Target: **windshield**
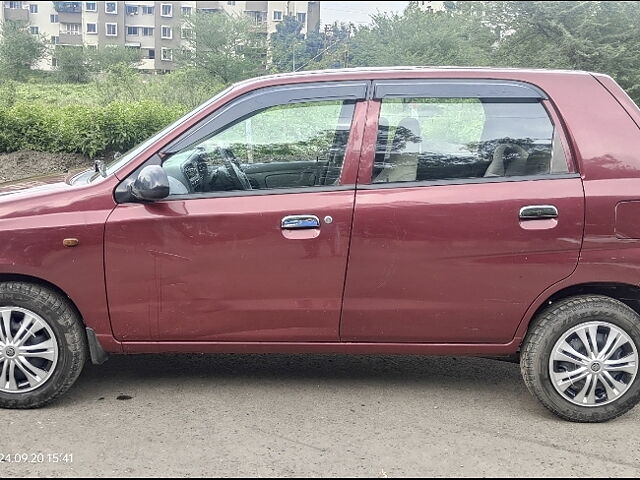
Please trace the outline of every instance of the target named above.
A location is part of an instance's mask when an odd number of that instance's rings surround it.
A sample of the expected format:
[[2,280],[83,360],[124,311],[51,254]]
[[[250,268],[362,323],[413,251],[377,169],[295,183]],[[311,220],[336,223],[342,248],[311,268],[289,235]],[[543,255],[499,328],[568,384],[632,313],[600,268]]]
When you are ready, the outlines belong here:
[[[171,131],[196,114],[207,108],[211,104],[234,88],[231,86],[221,92],[194,110],[188,113],[172,124],[142,143],[107,164],[105,177],[112,175],[146,149]],[[89,181],[92,182],[103,177],[97,171]]]

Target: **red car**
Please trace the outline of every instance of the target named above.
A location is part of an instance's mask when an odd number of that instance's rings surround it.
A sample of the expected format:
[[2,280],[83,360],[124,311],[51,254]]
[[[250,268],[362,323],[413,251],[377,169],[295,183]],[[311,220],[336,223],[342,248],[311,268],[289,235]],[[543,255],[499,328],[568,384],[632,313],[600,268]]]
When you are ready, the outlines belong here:
[[639,401],[638,360],[640,332],[640,110],[610,77],[592,73],[516,70],[404,68],[330,71],[265,77],[237,84],[111,164],[67,178],[38,179],[0,186],[0,407],[39,408],[65,392],[77,379],[87,358],[99,364],[109,355],[160,352],[266,352],[501,356],[519,358],[526,385],[547,408],[566,420],[601,422],[628,412]]

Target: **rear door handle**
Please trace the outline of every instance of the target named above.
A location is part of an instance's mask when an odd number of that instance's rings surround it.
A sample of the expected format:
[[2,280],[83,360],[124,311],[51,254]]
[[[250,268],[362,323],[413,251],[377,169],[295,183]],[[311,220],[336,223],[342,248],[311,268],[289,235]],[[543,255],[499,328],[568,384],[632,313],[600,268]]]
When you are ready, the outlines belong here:
[[530,220],[553,219],[557,218],[559,214],[557,207],[552,205],[531,205],[529,206],[525,206],[520,209],[519,216],[520,220]]
[[281,229],[286,230],[314,229],[320,228],[320,220],[317,216],[313,215],[289,215],[282,218],[281,225]]

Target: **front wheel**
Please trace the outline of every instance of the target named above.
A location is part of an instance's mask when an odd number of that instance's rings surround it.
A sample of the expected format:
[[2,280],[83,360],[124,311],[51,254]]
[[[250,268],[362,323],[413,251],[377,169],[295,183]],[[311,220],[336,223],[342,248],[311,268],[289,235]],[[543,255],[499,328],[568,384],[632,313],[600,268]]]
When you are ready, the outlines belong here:
[[586,295],[573,297],[554,303],[536,318],[525,340],[521,354],[521,369],[524,380],[531,393],[538,398],[543,405],[560,417],[570,421],[592,423],[611,420],[631,410],[640,400],[640,383],[637,379],[638,373],[638,347],[640,343],[640,316],[628,306],[612,298],[598,295]]
[[0,408],[34,408],[44,406],[68,390],[78,377],[87,358],[87,350],[85,334],[78,314],[65,297],[59,293],[39,285],[20,282],[0,282]]

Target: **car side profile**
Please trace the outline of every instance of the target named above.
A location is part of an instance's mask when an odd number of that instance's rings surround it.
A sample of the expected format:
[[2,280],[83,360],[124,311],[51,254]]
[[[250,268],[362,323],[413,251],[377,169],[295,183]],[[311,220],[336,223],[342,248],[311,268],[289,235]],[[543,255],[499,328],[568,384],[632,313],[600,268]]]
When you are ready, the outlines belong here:
[[640,342],[640,109],[609,76],[584,72],[445,68],[345,69],[269,76],[238,83],[109,165],[97,163],[96,170],[0,185],[0,407],[35,409],[52,401],[71,387],[88,359],[100,364],[111,354],[179,352],[464,355],[519,358],[525,384],[544,406],[565,420],[600,423],[626,413],[639,402],[638,349]]

